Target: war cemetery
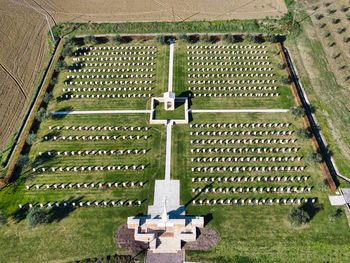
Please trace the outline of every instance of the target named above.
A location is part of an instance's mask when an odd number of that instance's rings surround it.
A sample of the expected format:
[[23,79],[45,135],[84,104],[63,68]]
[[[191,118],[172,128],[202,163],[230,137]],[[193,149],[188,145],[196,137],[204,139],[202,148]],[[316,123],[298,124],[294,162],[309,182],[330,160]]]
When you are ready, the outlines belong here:
[[[35,120],[15,168],[20,174],[15,192],[16,200],[6,197],[9,212],[16,214],[18,221],[24,220],[30,211],[45,211],[48,222],[33,229],[44,229],[39,236],[51,239],[56,236],[57,240],[48,243],[49,252],[35,252],[34,261],[77,260],[90,257],[102,257],[111,253],[123,255],[129,260],[145,258],[145,262],[229,262],[304,262],[306,250],[310,261],[316,262],[321,252],[326,263],[336,254],[343,259],[348,253],[338,254],[338,249],[322,252],[323,246],[316,238],[321,237],[340,244],[350,237],[345,216],[329,221],[329,216],[335,213],[337,207],[331,207],[328,198],[334,183],[325,165],[298,94],[294,89],[289,63],[285,60],[283,46],[272,36],[243,34],[239,35],[209,35],[175,36],[130,37],[126,40],[111,36],[63,38],[48,87],[43,94],[43,100],[35,115]],[[27,248],[21,248],[24,257],[34,257]],[[81,236],[92,236],[95,242],[85,242]],[[61,245],[69,253],[64,256],[57,250]],[[11,243],[7,251],[14,251],[17,246]],[[306,248],[302,254],[294,253],[302,247]]]

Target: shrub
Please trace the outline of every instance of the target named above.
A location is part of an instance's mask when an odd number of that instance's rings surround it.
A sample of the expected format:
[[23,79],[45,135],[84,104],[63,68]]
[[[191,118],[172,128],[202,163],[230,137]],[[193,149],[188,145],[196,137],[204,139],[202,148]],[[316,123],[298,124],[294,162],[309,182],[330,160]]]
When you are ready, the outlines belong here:
[[180,34],[179,36],[179,40],[183,41],[184,43],[188,43],[189,41],[189,39],[187,35],[185,34]]
[[326,10],[328,15],[330,15],[336,12],[336,10],[334,9],[327,8],[329,9]]
[[111,37],[110,41],[111,39],[111,43],[112,42],[116,44],[118,44],[122,43],[122,37],[120,35],[116,35],[116,36]]
[[281,63],[278,63],[277,67],[279,67],[277,68],[281,70],[285,69],[285,64]]
[[206,35],[203,35],[201,39],[203,42],[210,43],[211,42],[211,38],[208,34],[204,34]]
[[161,44],[165,44],[165,36],[163,35],[157,35],[154,39],[156,43]]
[[319,25],[320,28],[324,28],[326,25],[327,24],[323,23]]
[[284,84],[285,85],[289,85],[291,83],[291,79],[287,76],[281,76],[280,79],[280,83]]
[[16,166],[20,168],[24,167],[29,160],[29,159],[28,155],[24,154],[22,154],[24,155],[20,154],[17,160],[16,165]]
[[338,24],[340,21],[340,19],[336,18],[332,18],[332,20],[331,20],[333,24]]
[[27,136],[26,141],[26,143],[29,145],[33,145],[37,140],[37,135],[35,133],[31,133]]
[[299,106],[294,106],[296,107],[292,107],[289,111],[294,117],[299,118],[304,116],[305,115],[305,111],[303,107]]
[[331,4],[331,2],[326,1],[322,3],[324,4],[323,5],[326,7],[330,6]]
[[87,44],[97,44],[97,40],[95,36],[89,35],[91,36],[88,36],[84,37],[84,43]]
[[346,43],[350,42],[350,37],[344,36],[343,39],[344,42]]
[[337,210],[329,215],[329,220],[332,221],[333,221],[337,218],[342,215],[343,212],[341,208],[337,208],[339,209],[335,209]]
[[343,12],[347,12],[349,9],[350,8],[344,5],[342,5],[341,10]]
[[55,71],[59,72],[60,71],[67,68],[67,65],[65,61],[64,60],[61,60],[57,61],[57,62],[55,66]]
[[346,14],[346,17],[349,22],[350,20],[350,14]]
[[49,85],[53,87],[54,86],[58,83],[58,81],[56,77],[52,77],[54,78],[51,78],[49,84],[51,84]]
[[292,225],[299,226],[306,223],[310,220],[310,217],[308,213],[302,209],[300,208],[292,207],[289,214],[287,215],[287,219]]
[[321,154],[313,151],[312,151],[307,155],[306,159],[307,163],[311,165],[315,165],[319,164],[322,160],[322,158]]
[[52,92],[47,92],[44,94],[43,101],[47,104],[54,99],[54,96]]
[[340,34],[344,32],[345,32],[346,28],[344,27],[340,27],[342,28],[337,28],[336,31],[339,35]]
[[320,20],[324,17],[323,14],[317,13],[316,12],[315,17],[317,20]]
[[255,36],[251,34],[247,34],[245,37],[245,41],[246,40],[249,42],[256,42],[257,40],[256,36]]
[[50,115],[45,108],[41,107],[35,115],[36,120],[40,122],[42,122],[42,121],[47,119],[49,116]]
[[223,36],[223,40],[227,43],[237,43],[239,41],[237,37],[234,35],[230,34],[226,34]]
[[4,226],[7,222],[7,218],[6,214],[4,214],[0,209],[0,228],[3,224]]
[[331,47],[337,44],[333,41],[331,41],[327,43],[328,48],[329,47]]
[[336,59],[342,54],[338,53],[334,53],[332,56],[333,59]]
[[309,139],[311,137],[311,133],[309,129],[303,128],[301,128],[297,130],[296,133],[297,136],[302,139]]
[[328,37],[330,36],[330,32],[329,31],[325,31],[323,35],[323,36],[327,38]]
[[34,207],[30,209],[26,217],[27,229],[30,229],[35,227],[36,226],[40,225],[44,225],[48,223],[48,222],[45,211],[37,207]]
[[279,39],[277,35],[269,34],[266,36],[266,41],[273,43],[277,43],[279,40]]

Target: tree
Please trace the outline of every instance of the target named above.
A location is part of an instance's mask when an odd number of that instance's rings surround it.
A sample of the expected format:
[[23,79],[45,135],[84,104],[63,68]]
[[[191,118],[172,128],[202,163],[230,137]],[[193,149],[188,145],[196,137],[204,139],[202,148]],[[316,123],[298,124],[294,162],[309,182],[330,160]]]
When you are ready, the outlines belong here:
[[120,35],[116,35],[116,36],[111,37],[111,42],[118,44],[122,43],[122,37]]
[[52,92],[47,92],[44,94],[43,101],[47,104],[54,99],[54,96]]
[[284,84],[285,85],[289,85],[291,83],[291,79],[287,76],[281,76],[280,79],[280,83]]
[[297,130],[296,133],[297,136],[302,139],[309,139],[311,137],[311,133],[309,129],[303,128],[301,128]]
[[202,36],[202,41],[208,43],[212,42],[211,41],[211,39],[209,35],[207,34],[206,34]]
[[278,63],[277,67],[279,67],[277,68],[281,70],[285,69],[285,64],[281,63]]
[[230,44],[231,43],[237,43],[239,41],[237,37],[234,35],[230,34],[226,34],[223,36],[223,40],[228,43]]
[[49,116],[50,115],[45,108],[41,107],[35,115],[36,120],[40,122],[42,122],[42,121],[47,119]]
[[287,215],[287,219],[292,225],[299,226],[306,223],[310,220],[310,217],[308,213],[304,210],[300,208],[292,207],[289,214]]
[[51,84],[49,85],[53,87],[54,86],[58,83],[58,81],[56,77],[52,77],[54,78],[51,78],[49,84]]
[[97,44],[97,40],[95,36],[90,35],[85,37],[84,38],[84,43],[87,44]]
[[29,145],[33,145],[37,140],[37,135],[35,133],[31,133],[27,136],[26,141],[26,143]]
[[269,34],[266,36],[266,41],[273,43],[277,43],[278,41],[278,36],[277,35]]
[[157,42],[155,43],[161,44],[165,44],[165,39],[164,35],[157,35],[154,40]]
[[249,42],[256,42],[256,36],[255,36],[251,34],[247,34],[245,37],[245,41],[246,40]]
[[25,228],[29,229],[33,228],[36,226],[40,225],[44,225],[48,223],[47,217],[45,211],[37,207],[34,207],[30,209],[29,212],[26,217],[27,227]]
[[189,41],[189,39],[187,35],[185,34],[180,34],[179,37],[180,40],[186,43],[190,42]]
[[67,68],[67,66],[66,62],[62,59],[58,61],[57,62],[55,66],[55,71],[59,72],[60,71]]
[[4,226],[7,222],[7,218],[6,214],[4,214],[0,209],[0,228],[3,224]]
[[16,165],[16,166],[21,168],[25,166],[25,165],[29,160],[29,159],[28,155],[24,154],[20,154],[17,160]]
[[323,18],[324,17],[323,14],[316,13],[315,16],[316,19],[319,20]]
[[296,107],[292,107],[289,111],[294,117],[299,118],[304,116],[305,115],[305,111],[303,107],[299,106],[294,106]]
[[315,165],[319,164],[322,160],[322,155],[319,153],[312,151],[307,155],[306,160],[309,165]]
[[61,55],[65,57],[67,56],[71,56],[72,54],[72,44],[70,43],[66,43],[63,48],[61,54]]

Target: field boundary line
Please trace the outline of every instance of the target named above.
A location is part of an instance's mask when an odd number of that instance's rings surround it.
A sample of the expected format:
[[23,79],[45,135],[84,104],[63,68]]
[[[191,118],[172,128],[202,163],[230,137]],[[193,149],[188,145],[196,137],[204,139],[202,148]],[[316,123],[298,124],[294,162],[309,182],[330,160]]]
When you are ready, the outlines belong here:
[[11,177],[16,165],[17,159],[20,154],[25,143],[25,139],[29,133],[35,118],[34,114],[38,109],[41,105],[44,94],[49,84],[49,80],[53,72],[53,66],[57,61],[59,57],[58,55],[60,50],[63,46],[64,41],[60,37],[56,43],[53,55],[51,56],[49,64],[45,71],[45,73],[40,83],[39,88],[36,93],[32,102],[19,130],[18,134],[15,139],[11,150],[5,162],[6,163],[5,168],[9,168],[8,169],[4,177],[0,179],[0,187],[1,187],[10,182]]
[[0,65],[8,75],[17,85],[21,91],[25,98],[26,99],[27,99],[27,95],[24,90],[22,86],[21,86],[19,82],[13,74],[1,63],[0,64]]
[[147,114],[151,113],[151,110],[99,110],[97,111],[62,111],[50,112],[54,115],[69,115],[88,114],[116,114],[116,113],[120,114],[124,114],[143,113],[147,113]]
[[202,110],[189,110],[189,112],[194,113],[285,113],[289,111],[289,109],[210,109],[206,110],[204,109]]

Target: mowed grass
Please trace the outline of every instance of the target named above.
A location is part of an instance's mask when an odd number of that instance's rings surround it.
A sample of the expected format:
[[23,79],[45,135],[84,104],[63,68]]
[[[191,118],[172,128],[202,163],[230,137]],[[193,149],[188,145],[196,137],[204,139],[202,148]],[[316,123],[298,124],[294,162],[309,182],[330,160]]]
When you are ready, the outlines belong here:
[[[206,163],[205,166],[212,166],[269,165],[277,166],[282,165],[306,165],[307,169],[303,172],[293,173],[251,173],[247,172],[233,173],[191,173],[191,167],[200,167],[203,163],[191,163],[190,158],[202,156],[212,157],[223,156],[255,156],[259,154],[190,154],[190,148],[239,147],[262,147],[262,145],[204,145],[190,145],[190,139],[204,139],[200,136],[189,136],[189,131],[218,131],[243,130],[242,128],[236,129],[223,128],[219,129],[207,128],[201,129],[191,128],[187,125],[174,125],[173,130],[172,153],[172,177],[181,180],[181,203],[186,205],[186,215],[204,215],[207,226],[215,228],[220,234],[220,241],[217,246],[209,251],[186,251],[186,260],[202,262],[344,262],[350,254],[348,246],[350,235],[346,217],[343,209],[342,215],[331,222],[328,217],[339,207],[330,207],[328,196],[332,192],[321,186],[324,179],[319,167],[306,164],[305,157],[311,149],[310,141],[298,139],[296,145],[277,145],[277,147],[301,147],[299,153],[287,154],[264,154],[263,156],[273,156],[289,155],[304,156],[301,162],[277,163],[216,163]],[[307,185],[313,187],[312,192],[296,193],[263,194],[257,193],[207,193],[197,194],[192,193],[192,188],[203,187],[212,182],[192,183],[191,178],[199,176],[203,177],[258,176],[311,176],[307,182],[276,182],[270,183],[262,182],[221,183],[215,182],[212,187],[263,187]],[[230,205],[200,206],[191,204],[193,199],[260,198],[312,198],[317,197],[321,208],[307,225],[300,228],[291,227],[286,217],[291,207],[278,205],[268,206],[252,206]],[[287,122],[293,124],[288,128],[265,128],[275,130],[295,130],[303,126],[301,119],[295,119],[288,114],[275,113],[267,114],[258,113],[240,114],[198,114],[193,114],[193,123],[234,123]],[[294,133],[287,138],[296,138]],[[264,147],[276,147],[272,145],[264,145]],[[227,139],[224,137],[216,137],[216,139]]]
[[[256,45],[265,45],[268,52],[266,55],[269,56],[270,65],[266,66],[243,66],[246,67],[272,67],[273,71],[259,72],[257,73],[271,73],[276,74],[271,78],[278,81],[274,84],[261,84],[261,86],[278,86],[277,92],[281,94],[277,97],[199,97],[191,98],[191,109],[204,109],[204,104],[206,109],[234,109],[257,108],[267,109],[278,108],[287,109],[294,106],[294,99],[290,87],[279,83],[280,76],[285,76],[286,74],[284,70],[278,68],[278,64],[282,63],[275,44],[268,43],[258,44],[244,41],[236,44],[228,44],[223,41],[218,42],[214,44],[201,42],[190,44],[180,41],[175,44],[174,63],[174,90],[177,96],[187,96],[193,92],[188,90],[188,87],[192,86],[217,87],[224,87],[232,86],[231,84],[188,84],[187,81],[191,79],[187,77],[187,74],[200,73],[219,74],[224,72],[217,71],[211,72],[188,72],[187,69],[194,66],[188,66],[187,62],[207,62],[212,60],[187,60],[187,56],[203,56],[201,55],[188,55],[186,51],[193,50],[185,48],[189,45],[207,46],[212,45]],[[236,91],[210,91],[213,93],[233,93]],[[236,67],[238,66],[219,66],[224,68]],[[243,73],[240,71],[234,71],[228,73]],[[207,56],[226,56],[224,55],[204,55]],[[209,91],[203,91],[198,91],[198,93],[204,93]],[[244,91],[256,93],[260,91]],[[224,78],[219,78],[215,80],[224,80]],[[212,68],[215,66],[202,66]],[[238,84],[234,84],[233,86],[241,86]],[[233,81],[237,77],[231,78]],[[207,49],[211,51],[216,49]],[[253,73],[249,71],[244,73]],[[254,84],[249,85],[254,87]]]
[[164,103],[159,103],[155,108],[155,119],[165,120],[163,119],[170,120],[174,120],[185,119],[185,113],[184,104],[182,103],[175,103],[175,108],[173,111],[165,110],[164,107]]
[[[15,217],[4,227],[0,228],[0,242],[6,245],[0,253],[0,262],[61,262],[72,261],[92,257],[100,257],[117,253],[126,253],[115,245],[113,240],[114,232],[120,225],[125,224],[128,216],[147,213],[147,206],[153,203],[154,180],[163,178],[165,154],[165,127],[160,125],[148,125],[149,114],[118,114],[98,115],[67,115],[60,119],[50,119],[42,123],[38,131],[39,140],[32,146],[29,156],[31,161],[14,184],[0,191],[0,209]],[[74,126],[131,126],[150,127],[149,131],[127,132],[121,130],[120,134],[146,134],[151,137],[147,140],[133,141],[58,141],[42,141],[43,137],[54,130],[48,130],[48,126]],[[85,208],[53,209],[48,211],[50,224],[29,230],[25,229],[25,213],[17,210],[18,204],[33,203],[62,202],[111,201],[125,200],[139,200],[143,201],[142,205],[133,207]],[[118,165],[116,164],[147,164],[146,170],[130,171],[68,172],[57,172],[33,173],[31,168],[41,166],[47,167],[70,166]],[[38,159],[38,153],[53,150],[60,151],[138,149],[144,148],[149,151],[144,155],[121,155],[69,156],[53,157],[49,159]],[[144,188],[137,186],[125,188],[121,187],[102,189],[96,188],[64,189],[26,190],[25,185],[40,185],[88,183],[132,182],[145,182]],[[108,135],[107,131],[82,131],[62,130],[58,136],[79,135]]]
[[[68,72],[68,68],[59,72],[58,83],[54,88],[53,93],[56,99],[55,102],[49,105],[49,110],[53,111],[78,110],[93,110],[97,109],[101,110],[132,109],[142,110],[150,107],[150,97],[142,98],[76,98],[60,99],[61,95],[71,94],[75,95],[98,94],[139,94],[150,93],[154,96],[159,96],[166,91],[168,74],[169,46],[156,44],[153,40],[145,41],[137,41],[135,40],[127,44],[121,44],[119,45],[108,42],[105,44],[74,46],[74,48],[82,48],[87,46],[98,47],[109,47],[114,46],[125,47],[148,46],[155,46],[156,55],[147,55],[148,56],[154,56],[155,60],[135,61],[130,60],[122,61],[102,61],[107,63],[112,62],[120,63],[125,62],[154,62],[155,66],[148,66],[154,68],[154,72],[127,72],[101,73],[97,72],[93,73],[80,73]],[[76,74],[113,75],[124,74],[147,74],[145,73],[154,75],[152,84],[134,84],[92,85],[65,85],[64,82],[69,75]],[[110,91],[87,91],[76,92],[72,91],[68,92],[63,90],[69,88],[89,88],[101,88],[148,87],[152,87],[152,91],[120,91],[116,92]],[[65,60],[68,66],[78,62],[73,61],[73,57],[66,57]],[[148,67],[146,66],[120,66],[120,68],[129,69],[133,68]],[[106,66],[101,67],[97,65],[96,69],[107,69],[118,68],[118,66],[114,67]],[[112,79],[85,79],[78,80],[86,81],[94,80],[103,81]],[[142,80],[139,78],[131,78],[126,80]],[[100,61],[88,61],[88,63],[100,62]],[[102,52],[105,50],[101,50],[93,51],[98,52]],[[116,51],[127,51],[125,50],[114,50]],[[130,55],[131,58],[136,55]],[[82,69],[89,67],[82,67]]]

